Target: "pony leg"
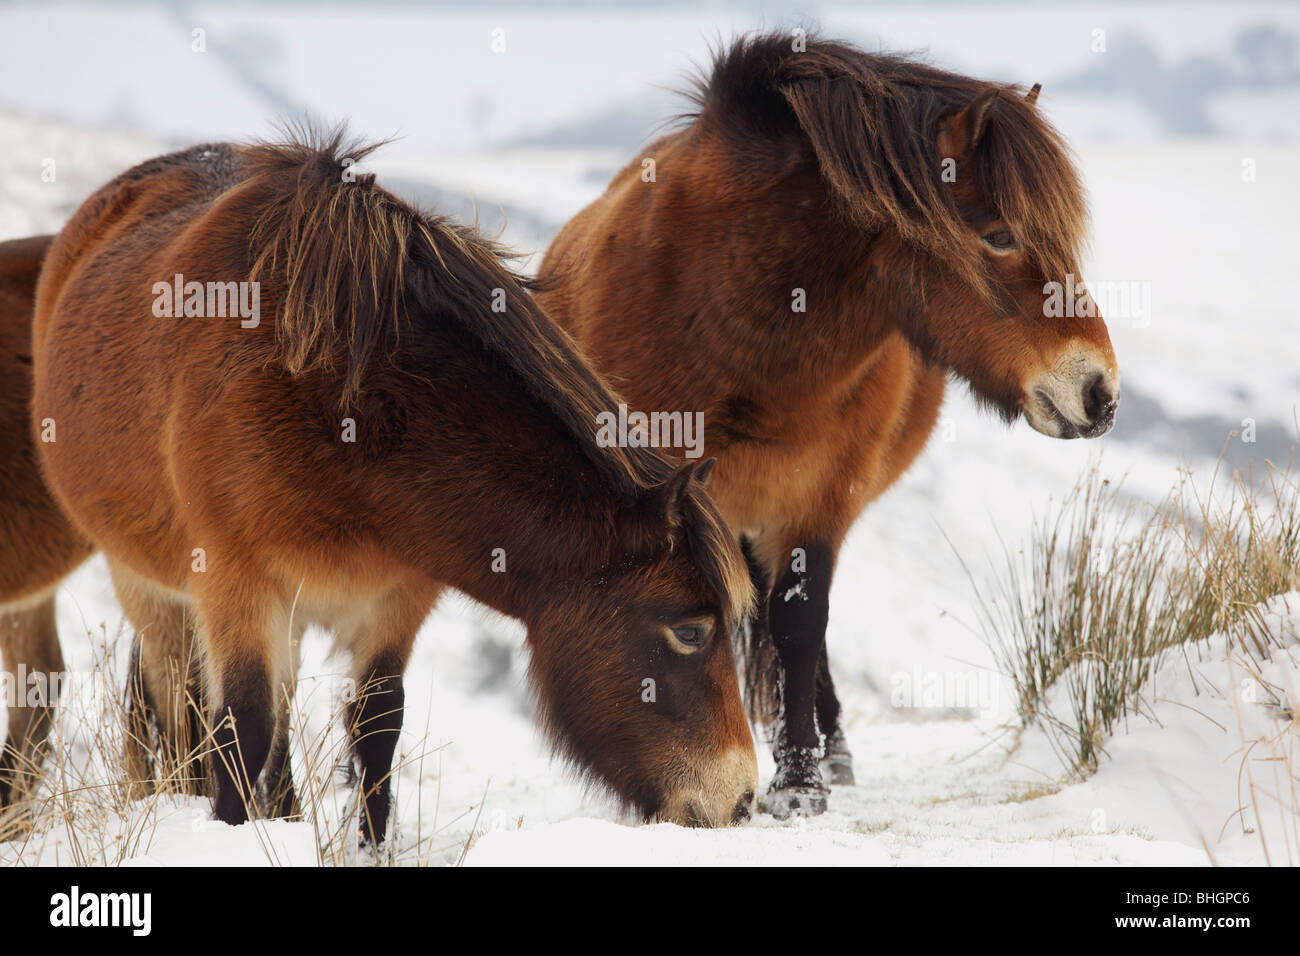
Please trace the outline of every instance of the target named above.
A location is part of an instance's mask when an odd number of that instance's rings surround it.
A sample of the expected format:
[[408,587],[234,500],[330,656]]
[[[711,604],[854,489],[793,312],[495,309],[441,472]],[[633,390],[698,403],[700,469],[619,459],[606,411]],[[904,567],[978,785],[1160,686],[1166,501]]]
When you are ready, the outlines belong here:
[[193,612],[180,602],[170,599],[118,564],[109,566],[119,602],[135,630],[127,692],[128,731],[125,743],[125,759],[131,779],[152,788],[156,769],[158,782],[186,794],[207,795],[211,789],[199,755],[206,735],[198,642]]
[[287,703],[282,709],[284,715],[278,719],[273,741],[266,765],[266,775],[264,803],[272,817],[283,819],[295,819],[301,816],[301,811],[292,777],[288,713],[289,709]]
[[437,599],[438,591],[430,593],[395,593],[378,607],[365,634],[354,636],[353,678],[356,682],[356,693],[347,706],[346,720],[359,773],[358,785],[362,793],[360,829],[362,842],[378,848],[386,837],[391,807],[391,784],[392,762],[402,726],[405,699],[403,676],[419,625]]
[[[64,666],[55,624],[55,599],[52,592],[45,600],[19,609],[0,610],[0,649],[4,670],[0,672],[13,692],[13,706],[8,707],[8,732],[0,757],[0,808],[18,803],[33,790],[39,778]],[[6,699],[8,694],[0,694],[0,700]],[[34,685],[28,678],[38,678]]]
[[817,668],[816,701],[816,711],[819,729],[825,740],[825,751],[821,764],[821,771],[831,785],[851,785],[855,783],[852,765],[852,756],[840,724],[841,708],[834,686],[830,670],[826,645],[824,640]]
[[769,599],[769,628],[781,667],[780,712],[775,730],[774,751],[777,767],[765,803],[773,815],[781,819],[795,813],[814,815],[826,812],[828,791],[818,766],[823,747],[816,721],[816,698],[818,663],[824,649],[833,555],[829,545],[818,542],[805,547],[806,567],[802,570],[787,570],[778,580]]
[[211,765],[215,793],[214,808],[217,819],[229,824],[243,824],[252,815],[260,815],[257,783],[270,753],[277,730],[275,688],[288,678],[286,654],[289,644],[287,607],[277,614],[274,601],[259,591],[256,581],[214,581],[214,572],[208,571],[200,588],[196,589],[205,643],[206,695],[217,703],[211,721],[214,750]]
[[355,757],[359,767],[358,782],[362,795],[360,827],[363,843],[378,847],[385,838],[391,806],[391,777],[392,761],[402,725],[405,697],[401,666],[392,658],[378,657],[359,670],[357,697],[349,703],[346,717]]
[[300,655],[299,651],[305,625],[295,624],[292,631],[290,657],[292,668],[289,679],[281,682],[275,699],[276,713],[276,727],[266,766],[265,797],[264,801],[270,815],[284,819],[298,818],[302,815],[292,776],[290,731],[293,692],[295,688]]

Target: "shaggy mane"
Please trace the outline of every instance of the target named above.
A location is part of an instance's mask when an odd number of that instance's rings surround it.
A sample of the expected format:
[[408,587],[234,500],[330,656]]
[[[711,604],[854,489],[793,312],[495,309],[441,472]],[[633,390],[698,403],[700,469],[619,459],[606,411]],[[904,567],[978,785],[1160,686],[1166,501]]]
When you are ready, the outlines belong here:
[[698,108],[693,118],[737,148],[753,151],[755,136],[781,135],[795,123],[811,146],[825,181],[847,217],[872,233],[891,225],[909,242],[946,261],[985,293],[988,281],[979,244],[973,242],[948,185],[941,180],[942,159],[937,145],[940,121],[957,113],[983,94],[996,91],[986,130],[971,159],[971,172],[995,213],[1014,230],[1023,248],[1049,279],[1062,281],[1067,273],[1077,273],[1088,230],[1087,207],[1080,179],[1064,140],[1016,85],[1000,85],[940,70],[905,56],[868,53],[844,42],[808,36],[805,52],[794,52],[790,34],[744,35],[716,53],[708,73],[697,78],[690,97]]

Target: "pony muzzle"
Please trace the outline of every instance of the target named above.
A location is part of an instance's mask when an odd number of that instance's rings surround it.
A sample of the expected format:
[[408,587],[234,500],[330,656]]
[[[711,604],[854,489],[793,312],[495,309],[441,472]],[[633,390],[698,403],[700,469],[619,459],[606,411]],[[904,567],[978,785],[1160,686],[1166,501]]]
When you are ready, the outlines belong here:
[[1089,345],[1069,347],[1050,368],[1031,378],[1023,389],[1022,410],[1030,426],[1044,434],[1060,439],[1095,438],[1105,434],[1113,427],[1120,396],[1120,381],[1114,358]]
[[669,793],[657,813],[658,820],[690,827],[722,827],[742,824],[750,819],[758,780],[757,764],[753,751],[737,747],[727,752],[724,756],[701,767],[697,780],[708,780],[707,784],[687,786]]

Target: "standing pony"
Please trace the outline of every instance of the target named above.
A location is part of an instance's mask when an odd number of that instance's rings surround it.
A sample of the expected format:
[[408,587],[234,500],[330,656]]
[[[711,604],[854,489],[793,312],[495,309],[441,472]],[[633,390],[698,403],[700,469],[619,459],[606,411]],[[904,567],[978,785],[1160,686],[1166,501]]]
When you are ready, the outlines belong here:
[[[56,679],[64,664],[55,624],[54,589],[91,553],[92,545],[62,514],[41,479],[29,407],[32,391],[32,324],[39,270],[54,235],[0,242],[0,411],[0,658],[14,692],[8,712],[8,730],[0,755],[0,809],[21,802],[37,779],[61,682]],[[203,721],[191,623],[184,607],[131,585],[129,572],[113,567],[119,600],[136,631],[127,709],[126,762],[133,782],[145,782],[157,774],[167,786],[188,793],[204,792],[207,782],[192,756],[203,745]]]
[[556,236],[539,275],[543,306],[578,339],[593,362],[638,409],[680,409],[704,413],[706,451],[720,460],[711,493],[731,528],[741,537],[760,593],[760,611],[748,630],[746,677],[752,715],[774,721],[775,775],[766,801],[776,815],[825,810],[827,790],[819,763],[825,761],[833,784],[854,781],[825,650],[828,598],[837,552],[856,517],[913,463],[935,425],[948,373],[960,375],[984,404],[1053,438],[1097,437],[1112,427],[1120,383],[1107,330],[1084,292],[1067,319],[1044,308],[1048,285],[1075,276],[1087,218],[1080,182],[1061,139],[1036,109],[1036,95],[812,37],[802,49],[780,34],[744,37],[719,54],[699,87],[690,125],[657,141]]
[[29,402],[32,388],[31,326],[35,291],[42,260],[53,236],[0,242],[0,654],[8,687],[0,701],[9,698],[7,735],[0,750],[0,809],[18,802],[30,791],[38,776],[56,695],[64,665],[55,628],[55,590],[59,581],[91,554],[91,544],[67,522],[43,485],[37,460],[36,438],[30,426]]
[[418,627],[449,585],[526,624],[542,717],[562,753],[640,814],[688,824],[725,825],[748,816],[757,771],[728,639],[753,598],[743,556],[702,488],[709,466],[680,465],[650,449],[603,447],[596,438],[598,416],[620,404],[484,241],[467,228],[421,214],[352,169],[371,150],[335,135],[296,136],[282,144],[208,145],[146,161],[98,190],[73,216],[47,254],[36,297],[34,418],[58,430],[38,451],[47,485],[70,518],[140,590],[191,608],[197,619],[216,752],[212,764],[217,818],[235,824],[254,812],[285,813],[292,803],[287,724],[297,636],[309,621],[328,627],[351,653],[358,696],[348,715],[363,796],[362,835],[382,841],[389,813],[388,778],[402,717],[402,677]]

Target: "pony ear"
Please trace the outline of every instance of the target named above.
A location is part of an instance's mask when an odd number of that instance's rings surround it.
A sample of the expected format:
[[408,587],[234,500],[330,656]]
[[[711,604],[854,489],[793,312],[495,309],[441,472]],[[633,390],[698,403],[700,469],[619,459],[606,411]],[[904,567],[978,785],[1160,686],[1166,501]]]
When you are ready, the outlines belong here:
[[665,546],[670,546],[685,523],[685,507],[689,486],[695,475],[696,463],[688,462],[677,467],[662,481],[644,491],[632,512],[632,548],[639,553],[652,553]]
[[688,489],[695,473],[695,462],[687,462],[675,468],[663,481],[644,490],[636,507],[636,512],[644,530],[653,537],[664,530],[665,523],[670,531],[680,526]]
[[1024,99],[1027,105],[1031,106],[1036,106],[1037,100],[1042,88],[1042,83],[1035,83],[1026,95]]
[[696,466],[694,474],[695,479],[702,485],[706,487],[717,462],[716,457],[711,457]]
[[990,112],[1000,93],[999,88],[993,88],[982,94],[959,112],[940,121],[937,140],[941,157],[961,160],[970,157],[986,130]]
[[662,505],[671,524],[675,527],[680,521],[682,508],[690,483],[694,477],[696,465],[693,461],[681,465],[652,492]]

